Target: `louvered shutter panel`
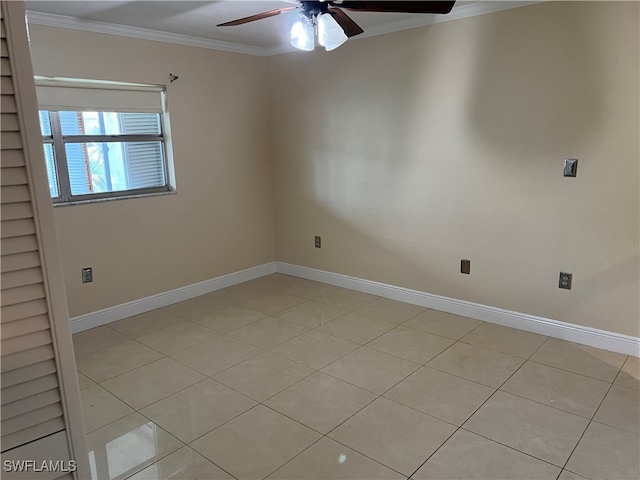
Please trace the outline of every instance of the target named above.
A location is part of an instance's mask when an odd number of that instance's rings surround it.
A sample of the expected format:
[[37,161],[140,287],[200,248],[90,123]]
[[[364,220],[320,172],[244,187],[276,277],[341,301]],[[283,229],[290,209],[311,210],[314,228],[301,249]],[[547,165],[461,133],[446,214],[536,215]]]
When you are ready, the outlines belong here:
[[[45,457],[53,452],[62,460],[70,458],[54,347],[36,226],[20,126],[21,110],[15,99],[13,73],[11,69],[2,11],[1,24],[1,151],[0,161],[1,259],[1,446],[3,460]],[[65,474],[50,472],[41,475],[30,472],[21,474],[2,473],[8,478],[63,478]]]
[[[128,143],[124,145],[128,188],[132,189],[161,186],[165,184],[165,178],[162,145],[158,142],[141,142],[137,143]],[[137,113],[133,114],[123,113],[120,117],[121,133],[134,135],[160,131],[159,117],[156,113],[143,114]]]
[[1,446],[3,452],[19,446],[40,437],[58,432],[65,428],[63,419],[49,322],[32,208],[13,86],[12,75],[2,26],[2,121],[1,126],[2,153],[0,158],[1,192],[1,295],[2,415],[2,429]]

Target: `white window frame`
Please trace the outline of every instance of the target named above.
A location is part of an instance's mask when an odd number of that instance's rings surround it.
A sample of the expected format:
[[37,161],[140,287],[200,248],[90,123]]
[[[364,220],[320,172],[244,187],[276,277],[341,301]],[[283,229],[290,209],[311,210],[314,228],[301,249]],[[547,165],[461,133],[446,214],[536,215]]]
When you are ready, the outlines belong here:
[[[167,107],[165,86],[64,78],[55,78],[35,76],[40,110],[49,112],[51,135],[43,135],[43,145],[51,145],[53,151],[54,175],[57,183],[58,197],[51,197],[54,205],[71,205],[79,203],[131,198],[171,193],[176,191]],[[93,192],[78,194],[72,194],[65,144],[84,143],[105,143],[118,142],[132,144],[142,142],[159,142],[162,150],[164,184],[159,186],[103,192]],[[63,135],[59,118],[60,111],[84,112],[89,111],[127,113],[149,113],[160,114],[160,134],[83,135]]]

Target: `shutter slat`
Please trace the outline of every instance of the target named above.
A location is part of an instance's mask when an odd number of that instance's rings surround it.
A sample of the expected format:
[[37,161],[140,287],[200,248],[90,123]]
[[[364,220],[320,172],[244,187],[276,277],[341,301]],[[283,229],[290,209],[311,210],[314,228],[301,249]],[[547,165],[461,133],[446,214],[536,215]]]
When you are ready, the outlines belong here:
[[40,268],[33,268],[29,269],[11,272],[3,273],[0,278],[0,282],[3,288],[14,288],[25,285],[29,285],[39,283],[43,281],[42,273]]
[[0,230],[1,238],[9,238],[17,236],[29,235],[35,233],[35,227],[33,219],[22,219],[20,220],[6,221],[2,221]]
[[[2,307],[11,306],[45,298],[45,291],[44,286],[41,282],[37,284],[29,285],[12,288],[2,288],[1,303]],[[4,338],[4,333],[1,337]]]
[[3,187],[0,193],[0,203],[4,204],[15,203],[25,201],[30,201],[30,195],[28,187],[25,185],[18,185],[14,186],[9,186]]
[[43,300],[34,301],[5,307],[2,308],[2,316],[0,320],[2,324],[47,313],[47,303]]
[[[8,167],[10,168],[3,167],[1,173],[1,179],[0,186],[17,185],[23,185],[28,183],[28,177],[27,179],[26,169],[23,167]],[[3,149],[2,156],[6,150]]]
[[[3,166],[1,174],[1,180],[0,185],[4,186],[11,185],[20,185],[27,184],[28,182],[26,171],[24,167],[11,168],[4,168]],[[4,148],[2,154],[4,156]]]
[[3,355],[9,355],[19,353],[31,348],[48,345],[52,343],[51,333],[50,330],[45,330],[9,339],[3,339],[1,343],[2,347]]
[[[9,387],[27,383],[52,374],[55,374],[57,370],[55,362],[53,359],[43,361],[17,369],[11,371],[3,372],[2,377],[2,388],[3,392],[2,397],[6,402],[13,401],[5,398],[5,390],[8,391]],[[55,379],[55,383],[57,384],[57,379]]]
[[[36,332],[48,330],[49,328],[49,320],[47,315],[39,315],[27,319],[23,319],[19,321],[11,322],[2,324],[2,340],[5,340]],[[3,384],[5,379],[3,377]]]
[[[53,459],[65,462],[71,460],[71,456],[68,443],[67,432],[63,431],[58,432],[30,442],[4,453],[3,460],[13,462],[23,460],[32,460],[38,465],[42,465],[43,461],[49,462]],[[45,480],[74,480],[77,478],[69,473],[48,471],[50,472],[39,472],[35,478],[33,471],[27,472],[11,472],[11,480]]]
[[14,220],[28,218],[33,218],[33,213],[31,205],[31,202],[19,202],[21,203],[3,204],[0,208],[0,218],[5,221],[8,220]]
[[11,289],[2,289],[1,302],[2,307],[13,305],[43,298],[45,298],[45,293],[44,286],[41,284],[24,286]]
[[12,131],[4,131],[4,129],[0,133],[0,143],[2,146],[2,150],[18,149],[22,148],[22,141],[21,137],[20,132]]
[[12,95],[3,94],[0,95],[0,111],[3,113],[17,113],[17,108],[14,96]]
[[1,77],[0,84],[0,91],[4,95],[11,95],[14,93],[13,88],[13,83],[11,77]]
[[1,58],[0,61],[0,74],[3,76],[11,76],[12,73],[11,68],[10,62],[8,58]]
[[24,350],[16,353],[3,355],[1,368],[2,372],[13,370],[49,359],[54,358],[54,353],[52,345],[51,343],[26,350]]
[[63,412],[60,403],[45,406],[24,414],[8,419],[2,421],[2,435],[5,436],[19,431],[56,418],[62,416]]
[[40,265],[40,261],[38,252],[28,252],[12,255],[2,255],[2,264],[0,269],[2,273],[35,267]]
[[2,155],[0,157],[0,164],[4,170],[6,168],[16,167],[20,167],[25,165],[24,154],[22,150],[10,150],[6,151],[2,151]]
[[16,132],[20,130],[17,114],[6,114],[2,113],[0,117],[0,124],[2,132]]
[[37,240],[35,235],[30,235],[28,236],[14,237],[2,239],[0,241],[0,250],[3,255],[9,255],[33,251],[38,250]]
[[52,389],[58,386],[57,374],[53,373],[6,388],[2,387],[2,405],[20,400]]
[[3,421],[26,413],[30,411],[45,407],[60,402],[61,399],[57,388],[55,388],[32,396],[22,400],[2,405],[1,416]]
[[4,431],[2,438],[2,450],[3,452],[25,444],[34,440],[45,437],[65,429],[64,421],[62,417],[58,417],[46,422],[35,425],[33,427],[21,430],[13,434],[4,435]]

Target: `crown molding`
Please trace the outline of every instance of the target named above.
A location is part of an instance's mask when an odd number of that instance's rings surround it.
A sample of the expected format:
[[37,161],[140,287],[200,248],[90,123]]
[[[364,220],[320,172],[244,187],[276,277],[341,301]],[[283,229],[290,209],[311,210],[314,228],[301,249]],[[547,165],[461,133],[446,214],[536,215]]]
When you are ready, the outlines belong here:
[[[30,24],[34,24],[128,37],[203,48],[265,57],[298,51],[287,44],[273,48],[251,46],[243,44],[197,37],[111,23],[82,19],[76,17],[32,11],[27,11],[27,20]],[[352,39],[352,41],[414,28],[497,12],[509,9],[522,7],[543,2],[548,0],[527,0],[523,1],[479,1],[465,4],[453,9],[451,13],[444,15],[418,15],[407,19],[368,28],[366,32]]]
[[34,24],[99,33],[114,35],[181,45],[259,56],[266,56],[266,49],[262,47],[257,47],[241,44],[197,37],[117,24],[90,20],[69,16],[32,11],[27,11],[27,20],[28,24]]

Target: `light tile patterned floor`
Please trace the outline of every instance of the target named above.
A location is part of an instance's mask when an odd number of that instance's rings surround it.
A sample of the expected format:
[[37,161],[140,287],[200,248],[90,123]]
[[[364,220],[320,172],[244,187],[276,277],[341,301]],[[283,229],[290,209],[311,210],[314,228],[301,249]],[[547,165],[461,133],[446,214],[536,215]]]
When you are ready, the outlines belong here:
[[640,479],[640,376],[639,359],[289,276],[275,274],[74,335],[92,473],[95,479],[358,479]]

